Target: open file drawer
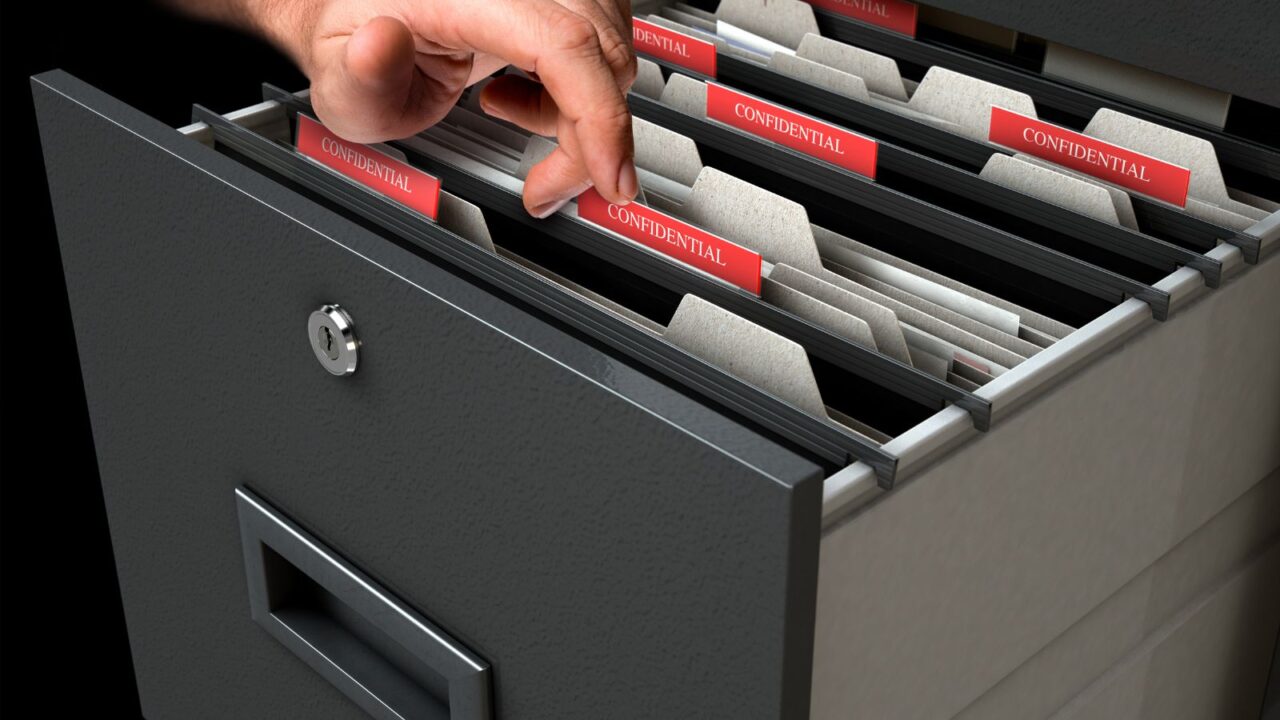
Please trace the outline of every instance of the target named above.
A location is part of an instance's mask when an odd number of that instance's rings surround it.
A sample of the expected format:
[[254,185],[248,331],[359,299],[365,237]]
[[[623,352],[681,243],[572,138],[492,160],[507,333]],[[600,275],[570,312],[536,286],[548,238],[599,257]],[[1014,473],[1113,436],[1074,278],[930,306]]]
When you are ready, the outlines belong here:
[[[1003,420],[982,438],[969,411],[952,405],[898,435],[886,445],[904,487],[881,495],[872,466],[856,463],[838,469],[743,415],[646,369],[644,364],[55,72],[37,79],[36,96],[144,708],[149,716],[341,717],[359,712],[251,621],[235,489],[246,489],[329,557],[338,558],[484,665],[491,682],[493,713],[502,717],[950,716],[1244,492],[1278,463],[1276,260],[1244,269],[1238,248],[1223,246],[1210,251],[1226,270],[1225,283],[1210,294],[1190,268],[1160,282],[1182,307],[1169,322],[1156,325],[1145,302],[1129,299],[978,392]],[[330,301],[351,309],[362,344],[360,373],[337,380],[317,367],[303,327],[307,314]],[[328,627],[349,630],[345,646],[381,648],[379,663],[343,667],[343,657],[312,658],[350,673],[386,668],[413,677],[415,665],[330,604]],[[439,713],[454,702],[452,684],[436,682],[437,666],[420,673]],[[122,339],[114,309],[128,303],[138,329]]]

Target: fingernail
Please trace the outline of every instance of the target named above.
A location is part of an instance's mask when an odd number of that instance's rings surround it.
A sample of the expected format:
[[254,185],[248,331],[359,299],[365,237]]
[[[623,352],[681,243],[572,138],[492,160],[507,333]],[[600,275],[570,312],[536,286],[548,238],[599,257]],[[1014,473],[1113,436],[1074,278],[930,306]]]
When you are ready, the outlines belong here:
[[487,101],[482,93],[479,101],[482,111],[488,115],[496,118],[500,120],[508,120],[508,117],[501,112],[496,106]]
[[535,206],[529,211],[533,216],[540,219],[547,217],[560,209],[568,202],[575,199],[592,186],[591,181],[586,181],[571,189],[566,193],[560,197]]
[[617,188],[623,202],[629,202],[635,198],[639,189],[636,169],[633,159],[627,159],[622,165],[619,175]]
[[534,208],[529,212],[536,218],[543,219],[560,210],[571,198],[564,198],[562,199],[554,200],[543,204]]

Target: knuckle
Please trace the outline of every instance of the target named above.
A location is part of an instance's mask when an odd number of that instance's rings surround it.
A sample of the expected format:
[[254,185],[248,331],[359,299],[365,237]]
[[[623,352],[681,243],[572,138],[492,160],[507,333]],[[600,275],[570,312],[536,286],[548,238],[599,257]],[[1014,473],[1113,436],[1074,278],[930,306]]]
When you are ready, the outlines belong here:
[[609,56],[611,65],[615,69],[620,85],[624,92],[632,86],[638,74],[638,64],[634,53],[629,43],[620,43],[617,50]]
[[366,143],[379,142],[396,137],[403,137],[417,131],[406,129],[413,125],[413,120],[390,108],[380,107],[371,112],[353,113],[349,111],[350,103],[341,98],[335,101],[330,93],[318,92],[314,85],[311,100],[316,116],[325,127],[343,139],[351,142]]
[[602,39],[602,51],[610,66],[619,72],[625,71],[629,66],[633,73],[636,64],[634,51],[630,42],[614,32],[607,32]]
[[589,18],[593,10],[593,0],[557,0],[558,4],[581,16]]
[[599,43],[594,25],[588,20],[580,15],[567,10],[562,10],[554,14],[548,22],[548,28],[549,38],[554,47],[560,50],[576,52],[589,52],[598,49]]
[[606,127],[629,134],[631,127],[631,115],[625,103],[611,103],[598,109],[595,115],[595,120]]

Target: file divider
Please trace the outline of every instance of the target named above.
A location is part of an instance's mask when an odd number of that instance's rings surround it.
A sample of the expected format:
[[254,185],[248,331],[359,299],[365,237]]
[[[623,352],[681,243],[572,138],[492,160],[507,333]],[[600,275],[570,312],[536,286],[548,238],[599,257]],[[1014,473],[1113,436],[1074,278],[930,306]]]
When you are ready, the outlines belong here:
[[[832,470],[858,460],[874,468],[879,486],[891,489],[896,475],[897,458],[870,440],[812,416],[741,381],[707,362],[676,348],[650,332],[622,320],[604,308],[582,300],[542,276],[458,236],[421,215],[376,192],[310,162],[292,150],[240,126],[197,104],[193,107],[192,120],[209,126],[217,143],[334,204],[368,223],[432,254],[597,341],[605,343],[673,381],[686,386],[796,444]],[[978,401],[990,418],[990,403],[956,389],[956,400],[964,401],[963,395]],[[264,87],[268,99],[280,91]],[[448,187],[459,189],[449,178],[441,177]],[[295,98],[291,110],[301,109]]]
[[[992,154],[1006,151],[912,119],[873,105],[858,102],[832,91],[792,78],[750,61],[724,54],[719,56],[718,77],[720,81],[772,101],[778,102],[885,142],[890,141],[898,147],[932,161],[956,165],[975,174],[980,171]],[[1251,235],[1199,219],[1175,208],[1134,194],[1132,200],[1135,212],[1142,226],[1150,231],[1197,249],[1209,250],[1220,240],[1240,247],[1247,263],[1256,264],[1260,247]],[[704,79],[680,66],[654,58],[646,58],[662,66],[665,70]],[[881,166],[893,170],[895,161],[904,161],[903,157],[885,157],[882,150]]]
[[[1073,86],[1043,76],[1029,70],[923,40],[909,38],[853,21],[815,6],[814,11],[823,36],[844,42],[920,67],[941,66],[1030,95],[1042,109],[1087,122],[1100,108],[1111,108],[1212,142],[1232,184],[1245,189],[1260,181],[1280,182],[1280,148],[1274,148],[1173,117],[1166,113],[1142,104]],[[1258,176],[1252,182],[1245,175]]]
[[[1169,307],[1168,293],[1087,263],[936,206],[915,199],[875,181],[736,130],[688,114],[632,92],[627,100],[636,116],[661,125],[715,149],[730,154],[847,201],[901,218],[910,224],[1116,304],[1128,296],[1137,297],[1151,305],[1155,318],[1165,320]],[[1142,259],[1173,271],[1174,262],[1214,269],[1215,262],[1198,254],[1134,234],[1138,239]],[[887,155],[908,153],[881,143],[879,151],[882,168]],[[972,180],[953,168],[949,181]]]

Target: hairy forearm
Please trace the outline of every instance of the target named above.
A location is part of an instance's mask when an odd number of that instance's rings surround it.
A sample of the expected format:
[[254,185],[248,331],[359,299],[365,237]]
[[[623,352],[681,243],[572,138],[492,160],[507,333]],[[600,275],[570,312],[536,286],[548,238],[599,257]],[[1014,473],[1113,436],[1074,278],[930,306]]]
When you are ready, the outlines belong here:
[[263,37],[292,58],[304,72],[309,72],[311,65],[310,51],[311,40],[320,11],[327,0],[159,0],[164,4],[191,16],[228,25]]

